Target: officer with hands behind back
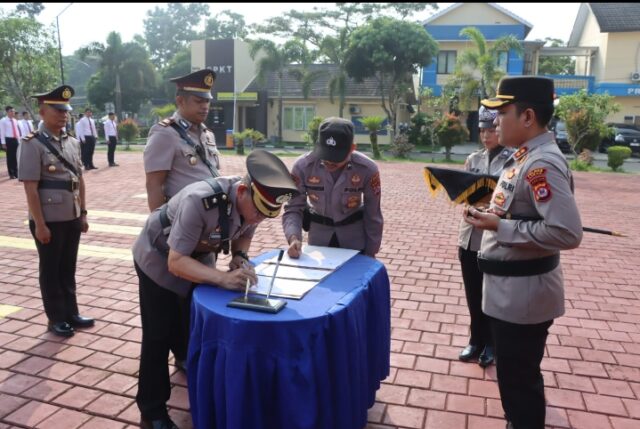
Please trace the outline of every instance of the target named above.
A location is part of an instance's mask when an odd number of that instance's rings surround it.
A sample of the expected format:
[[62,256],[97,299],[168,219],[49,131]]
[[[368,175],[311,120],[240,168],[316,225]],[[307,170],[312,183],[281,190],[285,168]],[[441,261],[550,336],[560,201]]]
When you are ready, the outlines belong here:
[[[274,218],[279,214],[282,205],[298,192],[287,168],[279,158],[265,150],[253,150],[246,160],[247,174],[244,178],[237,176],[210,178],[189,185],[175,195],[170,201],[151,213],[133,248],[134,263],[139,279],[142,340],[137,403],[142,415],[141,427],[145,429],[175,429],[176,425],[169,419],[166,404],[170,396],[170,384],[167,360],[170,346],[174,338],[174,328],[182,322],[177,296],[185,297],[190,294],[193,284],[214,284],[226,289],[243,290],[248,279],[255,284],[257,279],[247,255],[256,226],[266,218]],[[216,256],[221,250],[225,253],[232,252],[231,271],[227,272],[215,268]]]
[[34,238],[39,257],[39,280],[45,312],[49,320],[48,329],[56,335],[67,337],[74,335],[74,328],[94,326],[94,320],[80,316],[77,304],[75,274],[80,235],[88,230],[85,190],[79,144],[77,140],[64,132],[70,107],[69,100],[75,92],[69,85],[63,85],[50,92],[34,95],[39,101],[39,113],[43,122],[39,130],[24,137],[18,150],[19,170],[19,179],[24,185],[29,211],[29,228]]
[[555,318],[564,314],[564,296],[563,277],[560,262],[560,251],[576,248],[582,240],[582,224],[573,193],[573,178],[567,162],[554,140],[554,136],[546,127],[553,114],[554,87],[552,79],[530,76],[504,77],[499,83],[496,97],[481,102],[483,106],[499,110],[497,123],[500,144],[518,149],[507,161],[491,200],[489,212],[485,213],[473,207],[464,208],[464,219],[474,227],[484,229],[478,260],[479,267],[484,274],[483,311],[490,317],[495,346],[498,386],[509,429],[543,429],[545,425],[545,400],[543,379],[540,368],[549,329]]
[[288,251],[289,257],[298,258],[302,250],[302,228],[309,231],[309,244],[313,245],[346,248],[358,250],[369,256],[374,257],[380,248],[383,230],[383,219],[381,209],[381,186],[379,170],[375,162],[355,149],[353,124],[349,121],[341,118],[331,117],[324,120],[319,127],[319,134],[314,151],[303,155],[296,160],[292,169],[292,175],[300,193],[286,205],[282,221],[285,236],[290,246]]

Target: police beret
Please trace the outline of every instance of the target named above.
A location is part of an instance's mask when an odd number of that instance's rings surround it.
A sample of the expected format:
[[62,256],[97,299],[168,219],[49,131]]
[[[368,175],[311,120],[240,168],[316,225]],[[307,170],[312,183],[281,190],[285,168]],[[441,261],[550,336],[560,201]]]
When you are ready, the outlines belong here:
[[496,97],[482,100],[481,104],[486,107],[494,109],[515,102],[523,102],[539,104],[553,104],[554,98],[554,83],[552,79],[536,76],[513,76],[502,78],[498,85]]
[[257,149],[251,152],[248,156],[246,162],[247,171],[251,179],[252,198],[255,206],[264,216],[271,218],[276,217],[279,213],[283,204],[288,201],[293,197],[299,194],[297,187],[284,163],[275,155],[265,150]]
[[209,69],[202,69],[183,76],[169,79],[172,82],[176,83],[178,89],[206,99],[212,99],[211,90],[216,77],[216,73]]
[[319,159],[337,163],[344,161],[349,153],[353,143],[354,133],[354,127],[351,121],[336,117],[331,117],[326,119],[320,124],[319,129],[318,141],[316,143],[316,147],[314,152]]
[[494,121],[498,115],[498,111],[493,109],[489,109],[483,106],[481,106],[479,110],[479,128],[494,128]]
[[39,104],[46,104],[51,106],[59,110],[69,111],[73,110],[69,103],[70,98],[72,98],[75,92],[71,86],[67,85],[62,85],[47,93],[35,94],[30,97],[38,99]]

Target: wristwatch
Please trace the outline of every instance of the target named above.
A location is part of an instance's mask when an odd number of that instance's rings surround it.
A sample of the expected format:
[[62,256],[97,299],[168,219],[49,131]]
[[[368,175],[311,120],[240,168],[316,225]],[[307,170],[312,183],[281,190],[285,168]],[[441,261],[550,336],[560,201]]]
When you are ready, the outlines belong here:
[[240,256],[246,260],[249,261],[249,258],[247,253],[241,250],[235,250],[232,255],[233,257]]
[[84,215],[85,217],[88,213],[86,209],[82,209],[80,213],[82,217]]

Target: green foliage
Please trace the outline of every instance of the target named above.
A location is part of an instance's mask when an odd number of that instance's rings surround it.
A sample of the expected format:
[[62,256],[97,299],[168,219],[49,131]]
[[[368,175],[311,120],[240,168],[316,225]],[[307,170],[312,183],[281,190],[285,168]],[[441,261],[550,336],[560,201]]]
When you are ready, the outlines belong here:
[[469,137],[469,132],[463,125],[458,116],[447,113],[434,123],[434,134],[441,146],[445,147],[446,153],[446,159],[450,161],[450,149],[454,146],[466,142]]
[[369,131],[369,135],[374,159],[381,159],[381,155],[377,139],[377,133],[380,131],[385,118],[378,116],[370,116],[366,117],[363,117],[359,120],[365,128]]
[[568,142],[576,153],[580,152],[584,149],[594,150],[598,145],[602,138],[611,134],[612,130],[605,123],[607,116],[620,110],[620,105],[614,102],[614,97],[607,94],[588,94],[584,89],[574,94],[562,96],[556,109],[556,115],[560,118],[565,121],[568,135]]
[[17,15],[24,15],[29,18],[33,19],[41,13],[44,9],[43,3],[18,3],[15,10]]
[[[538,74],[542,75],[546,74],[551,75],[571,75],[575,74],[575,60],[568,56],[541,56],[538,65]],[[545,40],[549,45],[551,47],[562,47],[567,45],[560,39],[547,37]]]
[[162,81],[159,86],[158,91],[156,96],[163,99],[170,100],[175,100],[176,85],[168,79],[185,75],[191,72],[191,50],[188,48],[183,48],[175,54],[162,71]]
[[19,106],[24,106],[33,115],[34,105],[30,95],[52,89],[60,82],[59,71],[59,61],[52,28],[44,26],[33,19],[13,16],[5,16],[0,11],[0,97],[4,102]]
[[407,133],[399,133],[394,139],[390,146],[390,150],[393,156],[399,158],[403,159],[407,159],[412,150],[415,148],[415,144],[410,143]]
[[318,140],[319,131],[319,127],[322,122],[325,118],[319,116],[315,116],[309,123],[307,132],[303,136],[303,140],[308,148],[312,149],[314,147]]
[[159,119],[166,118],[172,115],[177,109],[175,104],[173,103],[168,103],[168,104],[161,106],[155,107],[151,110],[151,114],[157,116]]
[[493,42],[490,47],[481,31],[475,27],[464,27],[459,34],[471,40],[473,47],[462,51],[457,57],[454,75],[445,86],[445,91],[449,96],[455,93],[459,95],[462,110],[474,108],[478,97],[485,98],[495,95],[495,91],[498,82],[505,72],[498,67],[499,53],[512,50],[521,56],[524,51],[522,45],[513,35],[503,36]]
[[248,128],[240,132],[235,133],[233,134],[236,150],[237,155],[244,155],[244,144],[246,139],[250,139],[252,143],[253,148],[257,142],[261,142],[266,140],[266,137],[259,131],[249,128]]
[[137,123],[132,119],[128,118],[118,124],[118,135],[125,143],[125,150],[129,150],[129,143],[139,137],[139,128]]
[[207,20],[202,38],[215,40],[222,39],[246,39],[248,35],[248,27],[245,22],[243,15],[227,10],[223,10]]
[[[349,39],[349,47],[345,64],[346,72],[357,81],[361,81],[365,78],[375,76],[380,84],[381,102],[386,113],[393,130],[396,130],[396,107],[399,103],[404,101],[413,85],[412,77],[420,67],[429,65],[439,49],[437,43],[421,25],[385,17],[381,17],[373,20],[353,31]],[[384,82],[389,82],[390,88],[384,88]]]
[[607,149],[608,161],[607,165],[615,172],[624,164],[624,160],[630,158],[632,152],[629,147],[621,146],[612,146]]

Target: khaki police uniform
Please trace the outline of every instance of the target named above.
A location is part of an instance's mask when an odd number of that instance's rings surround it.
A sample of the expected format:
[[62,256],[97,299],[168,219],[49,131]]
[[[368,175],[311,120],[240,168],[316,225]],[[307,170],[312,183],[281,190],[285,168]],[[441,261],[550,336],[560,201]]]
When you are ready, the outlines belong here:
[[148,140],[144,150],[144,160],[145,172],[168,171],[164,186],[165,195],[170,198],[187,185],[212,176],[212,173],[196,152],[196,149],[183,140],[177,131],[171,127],[171,123],[175,123],[187,132],[187,134],[196,145],[200,145],[207,159],[216,170],[220,170],[220,159],[213,132],[203,124],[197,125],[192,124],[181,116],[177,111],[169,119],[161,121],[150,129]]
[[298,158],[292,169],[292,175],[300,193],[285,206],[283,217],[283,229],[288,242],[293,235],[302,240],[303,215],[307,205],[311,211],[308,241],[309,245],[329,246],[334,236],[339,247],[359,250],[372,257],[379,251],[383,232],[383,218],[381,210],[381,187],[379,170],[375,162],[362,153],[354,151],[349,161],[335,180],[331,172],[327,171],[315,153],[308,153]]
[[[75,268],[82,225],[80,220],[81,210],[79,179],[82,174],[82,165],[78,140],[63,132],[58,139],[42,125],[38,131],[23,138],[18,149],[19,181],[39,181],[39,199],[45,222],[51,233],[51,240],[47,245],[35,240],[40,260],[40,284],[45,312],[51,323],[69,322],[72,316],[79,315],[76,297]],[[77,175],[72,172],[37,139],[39,133],[76,169]],[[35,226],[31,212],[29,215],[31,232],[35,239]]]

